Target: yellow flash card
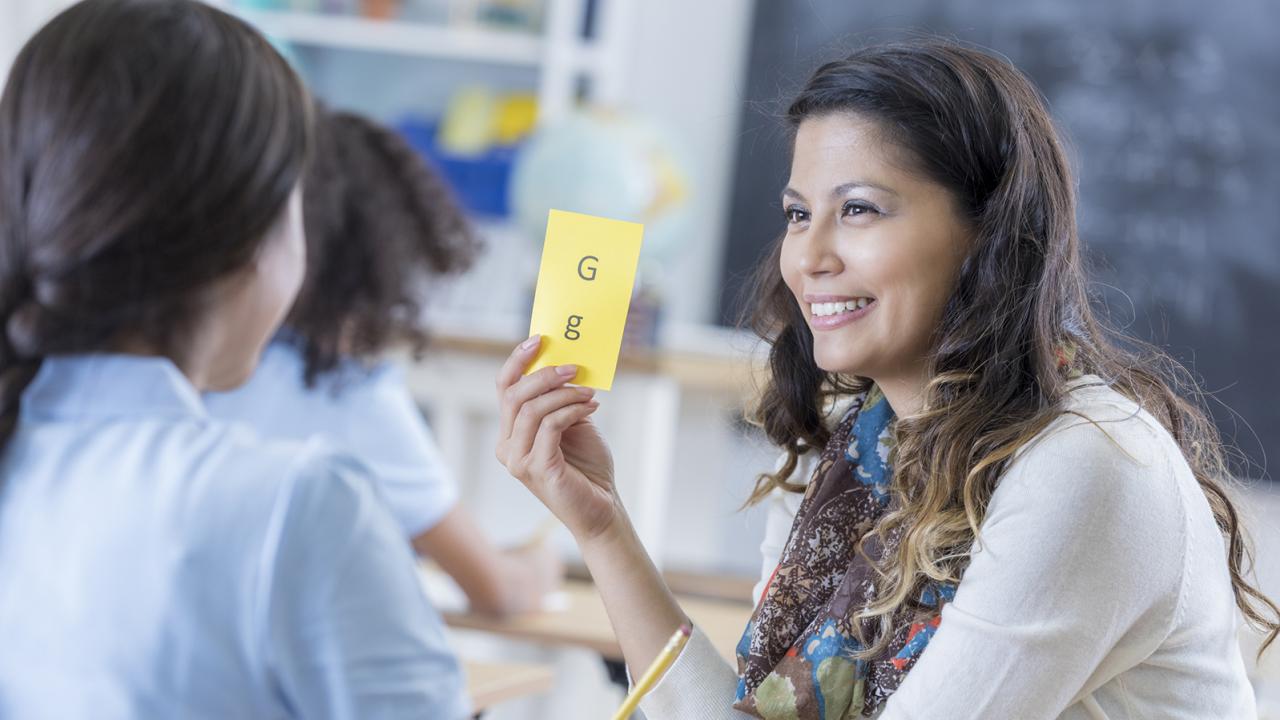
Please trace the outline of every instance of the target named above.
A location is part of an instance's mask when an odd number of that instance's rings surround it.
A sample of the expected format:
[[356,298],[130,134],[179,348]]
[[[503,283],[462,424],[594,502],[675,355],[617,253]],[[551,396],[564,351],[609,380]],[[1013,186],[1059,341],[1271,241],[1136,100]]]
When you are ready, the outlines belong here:
[[542,335],[540,351],[527,372],[551,365],[575,364],[580,368],[573,384],[607,390],[611,388],[632,293],[643,233],[643,225],[634,223],[557,210],[550,210],[533,307],[529,333]]

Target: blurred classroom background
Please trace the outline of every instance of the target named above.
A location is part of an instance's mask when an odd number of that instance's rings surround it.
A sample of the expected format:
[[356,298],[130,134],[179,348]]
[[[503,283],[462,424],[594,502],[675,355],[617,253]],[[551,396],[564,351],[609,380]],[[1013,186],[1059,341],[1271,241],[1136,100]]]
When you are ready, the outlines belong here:
[[[902,0],[889,5],[850,0],[217,0],[270,35],[324,102],[372,116],[400,130],[446,179],[483,233],[487,250],[470,274],[430,289],[435,342],[411,373],[416,394],[462,484],[464,499],[494,538],[513,545],[539,532],[548,515],[494,460],[493,375],[511,346],[525,335],[546,214],[552,207],[644,222],[645,246],[618,379],[598,415],[614,448],[623,495],[651,552],[730,648],[749,610],[749,589],[758,576],[763,514],[739,507],[775,454],[744,419],[763,349],[750,334],[734,328],[748,299],[741,294],[745,277],[784,224],[777,197],[787,171],[786,135],[778,118],[786,99],[816,65],[851,46],[925,32],[958,37],[1003,52],[1038,81],[1066,135],[1080,179],[1082,236],[1112,322],[1167,348],[1202,377],[1222,432],[1241,449],[1235,466],[1258,549],[1258,575],[1269,594],[1280,597],[1280,496],[1270,489],[1267,457],[1280,457],[1280,324],[1273,313],[1280,295],[1280,106],[1273,79],[1280,76],[1280,6],[1269,0],[1225,0],[1209,11],[1192,0],[1034,0],[994,4],[984,0]],[[554,669],[496,701],[487,718],[602,718],[622,696],[604,617],[585,583],[575,583],[542,616],[500,625],[468,616],[453,589],[434,576],[425,583],[455,625],[458,645],[468,657],[518,658]],[[6,68],[24,39],[67,0],[0,0],[0,68]],[[1274,652],[1255,673],[1263,717],[1280,718],[1280,661]],[[575,551],[567,536],[556,540],[571,563]]]

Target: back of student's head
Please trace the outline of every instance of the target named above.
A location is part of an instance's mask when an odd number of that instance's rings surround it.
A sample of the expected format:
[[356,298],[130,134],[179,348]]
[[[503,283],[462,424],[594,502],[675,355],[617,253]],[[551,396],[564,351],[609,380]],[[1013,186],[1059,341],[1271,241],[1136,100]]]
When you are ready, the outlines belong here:
[[470,266],[479,244],[445,184],[397,133],[359,115],[321,110],[317,117],[315,158],[305,183],[304,213],[308,247],[307,278],[287,322],[301,343],[307,384],[313,384],[318,376],[335,368],[345,358],[371,359],[396,342],[405,342],[420,351],[425,341],[422,319],[423,302],[432,276],[460,272]]
[[266,239],[281,220],[305,169],[310,144],[311,102],[294,73],[263,38],[239,20],[193,0],[87,0],[68,9],[39,31],[18,54],[0,100],[0,443],[15,429],[21,394],[49,356],[137,349],[179,361],[190,341],[189,332],[210,305],[212,288],[255,262]]

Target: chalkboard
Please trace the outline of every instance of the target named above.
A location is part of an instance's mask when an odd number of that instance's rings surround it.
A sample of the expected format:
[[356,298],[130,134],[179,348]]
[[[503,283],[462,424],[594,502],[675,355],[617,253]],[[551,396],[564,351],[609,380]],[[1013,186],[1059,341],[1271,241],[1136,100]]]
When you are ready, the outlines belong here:
[[789,172],[788,141],[780,119],[785,103],[817,65],[861,45],[929,33],[979,44],[1005,55],[1036,80],[1068,142],[1080,185],[1079,223],[1094,281],[1113,323],[1168,350],[1203,380],[1219,427],[1247,458],[1235,471],[1253,477],[1278,474],[1265,471],[1265,458],[1280,459],[1280,235],[1280,3],[1258,0],[1207,3],[1184,0],[1034,0],[994,4],[986,0],[900,0],[887,4],[853,0],[758,0],[756,12],[721,297],[722,321],[734,322],[740,311],[742,281],[784,227],[778,196]]

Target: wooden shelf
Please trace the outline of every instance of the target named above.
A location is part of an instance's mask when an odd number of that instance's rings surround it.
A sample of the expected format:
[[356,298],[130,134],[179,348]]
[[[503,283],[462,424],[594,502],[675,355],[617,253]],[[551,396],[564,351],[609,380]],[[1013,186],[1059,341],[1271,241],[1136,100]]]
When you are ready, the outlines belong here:
[[372,19],[355,16],[233,8],[234,12],[273,38],[301,45],[399,54],[413,56],[535,68],[541,64],[543,56],[543,37],[526,32]]

